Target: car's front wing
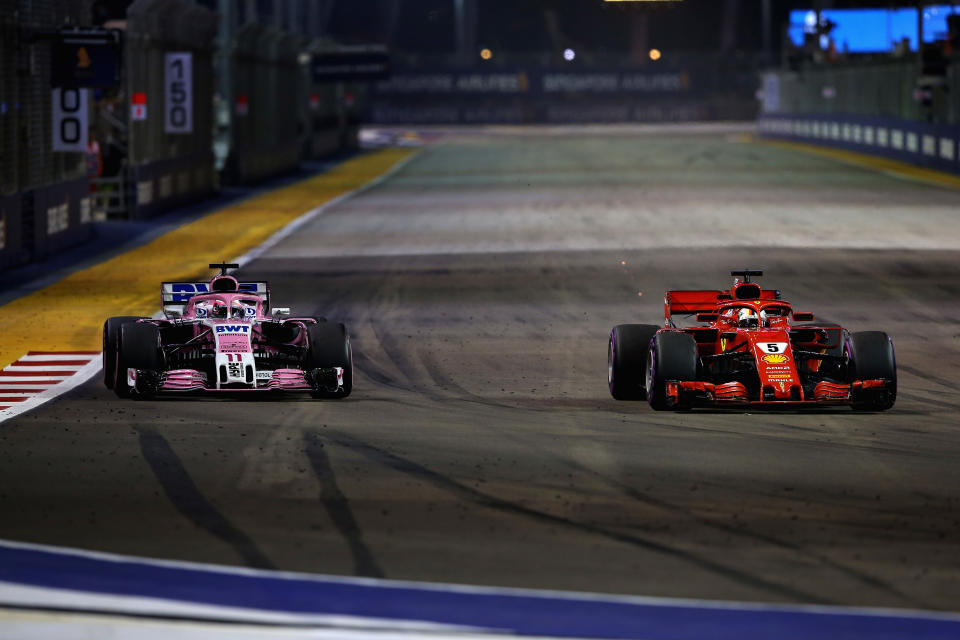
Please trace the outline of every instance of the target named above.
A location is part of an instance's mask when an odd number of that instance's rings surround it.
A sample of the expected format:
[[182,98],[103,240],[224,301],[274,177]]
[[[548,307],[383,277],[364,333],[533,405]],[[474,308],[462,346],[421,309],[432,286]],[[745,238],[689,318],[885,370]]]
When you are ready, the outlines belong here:
[[207,375],[195,369],[177,369],[160,372],[134,369],[128,369],[127,374],[128,385],[140,395],[153,395],[159,393],[258,391],[262,392],[277,391],[290,391],[309,392],[318,391],[335,392],[342,388],[343,384],[344,369],[339,366],[326,369],[320,368],[307,371],[299,369],[283,368],[272,371],[267,379],[262,378],[249,385],[232,384],[228,386],[219,387],[211,383]]
[[745,385],[740,382],[731,382],[719,384],[696,381],[668,381],[665,386],[666,396],[668,406],[759,406],[776,406],[799,405],[811,406],[852,405],[854,396],[862,392],[876,392],[890,389],[890,381],[882,379],[876,380],[858,380],[848,384],[823,381],[816,383],[811,397],[805,397],[800,393],[787,397],[778,397],[763,399],[751,398]]

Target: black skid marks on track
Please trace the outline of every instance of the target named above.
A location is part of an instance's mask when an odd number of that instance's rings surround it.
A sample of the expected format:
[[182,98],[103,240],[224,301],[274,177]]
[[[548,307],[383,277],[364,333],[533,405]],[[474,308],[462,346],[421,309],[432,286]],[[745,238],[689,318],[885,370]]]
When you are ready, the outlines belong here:
[[360,576],[382,578],[385,574],[364,542],[361,529],[353,513],[348,500],[339,487],[323,443],[319,435],[313,432],[306,432],[304,436],[305,452],[321,486],[321,501],[335,527],[347,542],[354,562],[354,573]]
[[140,450],[168,498],[182,515],[199,527],[230,545],[249,567],[264,569],[276,569],[274,565],[249,536],[232,523],[212,505],[200,491],[179,458],[165,438],[157,432],[147,429],[137,429],[139,437]]
[[390,468],[429,482],[438,487],[481,506],[532,519],[541,522],[560,526],[603,537],[648,551],[667,555],[690,563],[704,570],[754,588],[758,588],[777,595],[810,603],[829,604],[830,601],[817,594],[809,593],[764,579],[675,547],[644,537],[583,523],[502,499],[475,489],[415,462],[344,434],[337,434],[332,440]]

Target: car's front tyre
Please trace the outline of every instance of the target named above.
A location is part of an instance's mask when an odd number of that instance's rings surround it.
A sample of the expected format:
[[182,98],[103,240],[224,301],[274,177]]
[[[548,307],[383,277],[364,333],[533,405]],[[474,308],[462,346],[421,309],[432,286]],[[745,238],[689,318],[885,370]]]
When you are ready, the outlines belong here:
[[612,328],[608,342],[608,385],[611,396],[616,400],[633,401],[646,399],[646,390],[644,384],[644,372],[646,360],[646,353],[651,340],[659,329],[657,325],[633,324],[622,324]]
[[124,324],[137,321],[140,317],[132,316],[109,317],[104,324],[102,334],[102,364],[104,385],[109,389],[114,389],[116,378],[116,372],[117,346],[119,342],[119,335],[120,329]]
[[343,377],[342,384],[338,391],[326,391],[319,389],[314,392],[314,397],[340,399],[349,396],[352,391],[353,375],[353,360],[350,339],[345,327],[342,323],[319,322],[308,327],[308,336],[309,346],[306,358],[306,369],[311,370],[319,368],[326,369],[338,367],[343,369]]
[[121,398],[128,398],[135,391],[142,397],[149,394],[151,390],[144,385],[138,384],[136,390],[128,384],[127,369],[136,369],[142,371],[160,373],[163,369],[163,359],[160,348],[160,329],[155,324],[134,322],[123,324],[120,328],[116,351],[116,378],[114,386],[114,393]]
[[691,408],[690,401],[681,397],[678,403],[671,406],[666,395],[666,385],[668,381],[695,381],[697,376],[697,363],[698,359],[696,341],[690,334],[679,331],[663,331],[656,334],[650,342],[647,357],[645,376],[645,384],[648,402],[654,410],[665,410],[669,409],[684,410]]
[[854,411],[884,411],[891,408],[895,402],[897,394],[897,379],[895,355],[892,341],[886,333],[877,331],[851,333],[852,361],[852,380],[872,380],[883,379],[888,380],[888,387],[884,389],[874,389],[855,391],[852,398]]

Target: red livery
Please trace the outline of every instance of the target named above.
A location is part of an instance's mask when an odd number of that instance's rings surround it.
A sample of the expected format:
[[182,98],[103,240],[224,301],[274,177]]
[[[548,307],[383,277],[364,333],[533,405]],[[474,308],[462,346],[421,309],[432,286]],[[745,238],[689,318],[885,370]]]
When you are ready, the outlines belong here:
[[[730,271],[735,280],[730,290],[667,291],[665,295],[665,325],[621,324],[611,330],[608,349],[608,382],[611,395],[618,400],[647,400],[655,410],[686,410],[695,406],[734,407],[797,407],[848,405],[855,410],[882,411],[893,407],[898,389],[893,343],[883,331],[850,332],[834,323],[814,323],[814,314],[794,311],[778,290],[764,289],[750,279],[763,274],[758,270]],[[696,319],[696,326],[679,326],[684,317]]]

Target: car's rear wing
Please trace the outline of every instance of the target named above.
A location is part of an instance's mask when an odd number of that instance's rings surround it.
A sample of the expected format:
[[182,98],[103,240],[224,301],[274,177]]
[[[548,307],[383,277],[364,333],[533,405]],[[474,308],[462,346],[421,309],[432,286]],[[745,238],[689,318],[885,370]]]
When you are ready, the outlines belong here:
[[[165,314],[170,312],[182,316],[186,303],[195,295],[210,293],[208,282],[163,282],[161,286],[162,309]],[[264,281],[258,282],[238,282],[238,292],[251,294],[255,295],[263,301],[263,312],[268,315],[270,311],[269,300],[270,296],[268,283]]]
[[[730,290],[723,291],[707,290],[675,290],[666,292],[664,300],[666,325],[670,325],[670,319],[673,314],[690,314],[715,312],[718,305],[735,300]],[[779,300],[781,295],[779,290],[764,290],[756,287],[759,291],[759,295],[751,295],[749,299],[758,300]]]

